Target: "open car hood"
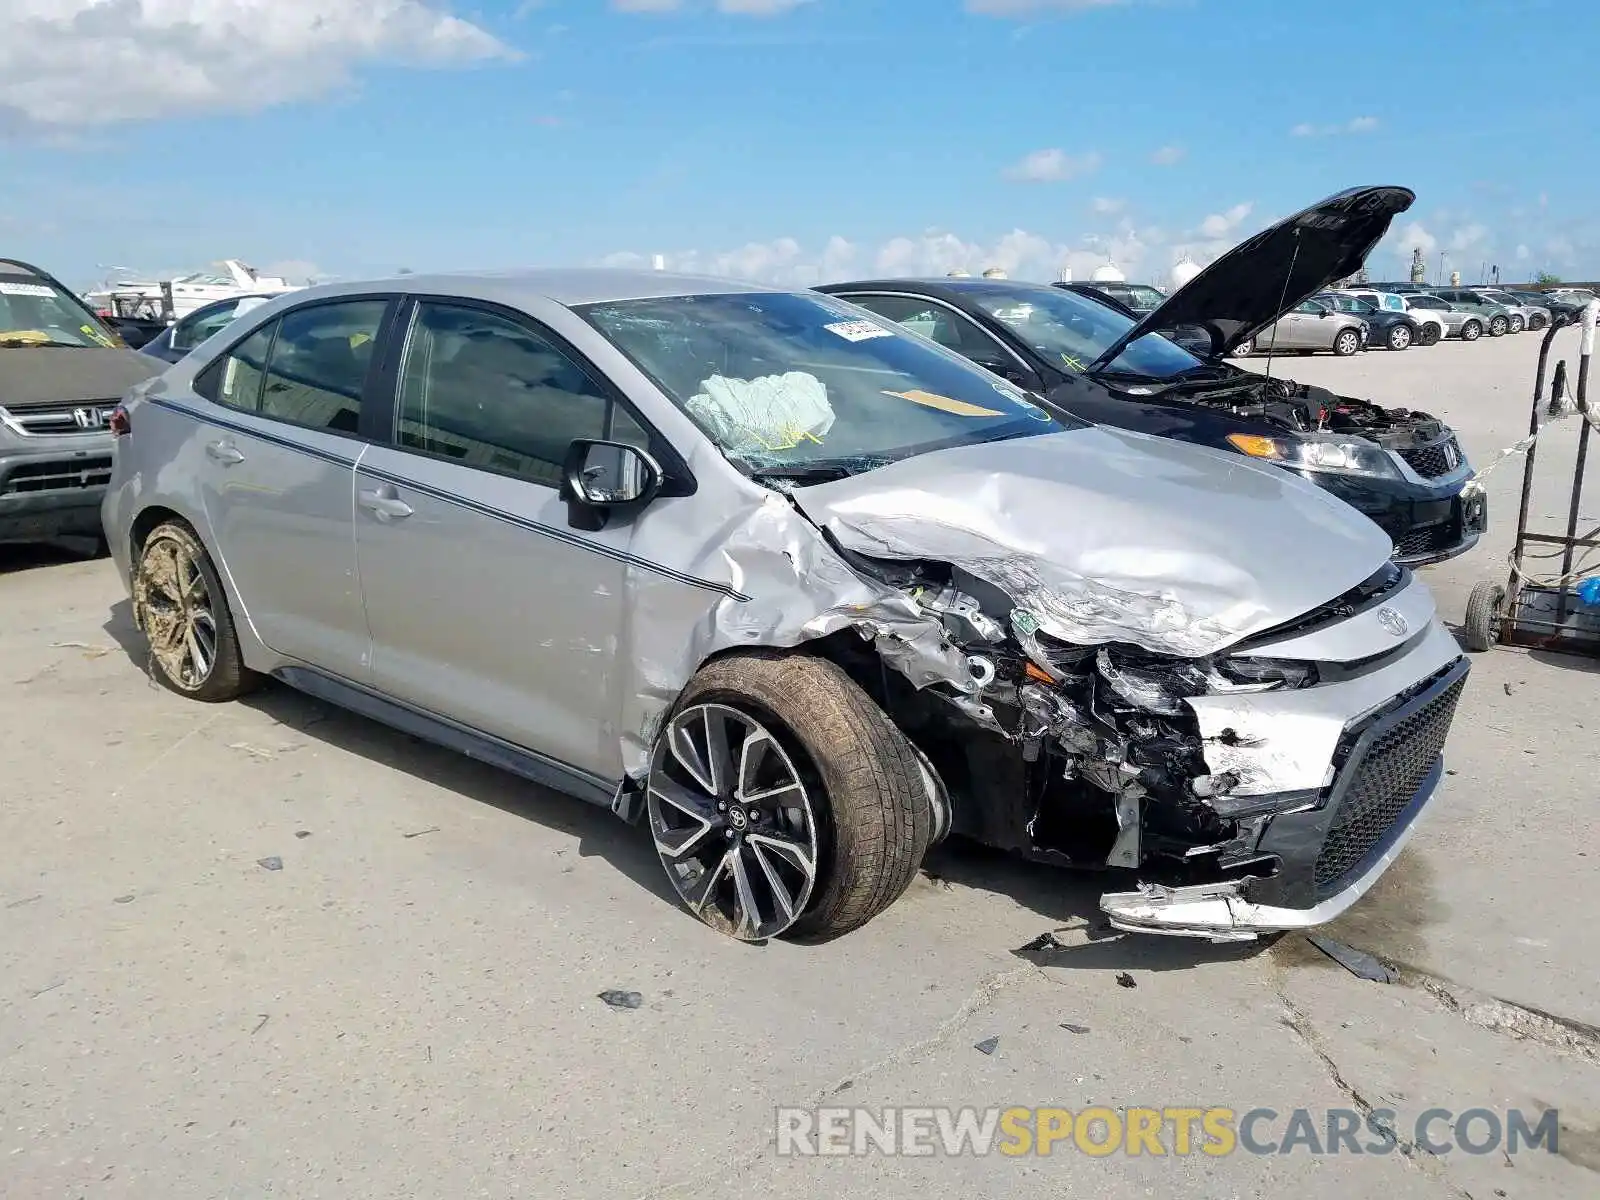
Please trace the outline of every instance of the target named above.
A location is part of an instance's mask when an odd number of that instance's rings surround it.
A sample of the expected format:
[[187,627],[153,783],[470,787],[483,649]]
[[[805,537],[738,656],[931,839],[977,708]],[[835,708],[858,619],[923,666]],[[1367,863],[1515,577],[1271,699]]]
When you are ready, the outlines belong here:
[[1191,325],[1204,329],[1212,339],[1212,353],[1220,356],[1315,293],[1356,272],[1397,215],[1409,209],[1416,197],[1411,190],[1397,186],[1373,186],[1346,190],[1305,209],[1252,236],[1209,265],[1107,349],[1088,369],[1092,372],[1106,367],[1140,336]]

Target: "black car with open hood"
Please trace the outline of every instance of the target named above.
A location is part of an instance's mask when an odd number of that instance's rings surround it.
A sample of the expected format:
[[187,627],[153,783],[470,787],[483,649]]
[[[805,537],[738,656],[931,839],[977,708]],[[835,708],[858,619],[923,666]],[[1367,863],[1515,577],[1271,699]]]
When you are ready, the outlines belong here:
[[[1452,430],[1428,413],[1391,408],[1233,366],[1220,357],[1309,297],[1355,272],[1415,194],[1402,187],[1367,187],[1341,192],[1252,236],[1207,267],[1153,311],[1139,318],[1124,306],[1079,290],[1000,279],[885,279],[823,285],[819,289],[913,329],[1080,417],[1104,424],[1236,452],[1295,471],[1365,512],[1391,536],[1399,562],[1414,565],[1450,558],[1475,546],[1486,524],[1482,490],[1469,485],[1473,472]],[[1199,353],[1198,339],[1209,339],[1210,354]]]

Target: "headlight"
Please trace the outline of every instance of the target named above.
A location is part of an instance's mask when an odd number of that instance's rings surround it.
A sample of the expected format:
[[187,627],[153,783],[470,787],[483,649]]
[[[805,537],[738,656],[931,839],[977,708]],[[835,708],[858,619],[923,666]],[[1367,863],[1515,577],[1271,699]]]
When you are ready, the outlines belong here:
[[1296,438],[1281,438],[1242,434],[1229,434],[1226,441],[1235,449],[1251,457],[1270,461],[1292,469],[1339,474],[1375,477],[1397,477],[1398,473],[1389,454],[1380,447],[1368,442],[1340,438],[1332,435],[1308,435]]

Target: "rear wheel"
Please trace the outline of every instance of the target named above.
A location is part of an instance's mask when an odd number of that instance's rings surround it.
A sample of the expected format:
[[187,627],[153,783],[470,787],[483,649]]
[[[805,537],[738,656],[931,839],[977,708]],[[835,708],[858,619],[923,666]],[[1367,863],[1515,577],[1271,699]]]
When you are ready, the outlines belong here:
[[1460,332],[1461,339],[1468,342],[1477,340],[1483,334],[1483,326],[1478,320],[1469,320],[1462,325]]
[[1341,357],[1355,355],[1361,348],[1361,338],[1358,332],[1352,329],[1346,329],[1338,334],[1335,339],[1332,348],[1334,354]]
[[1509,332],[1515,334],[1523,332],[1526,326],[1525,319],[1519,314],[1513,314],[1509,319]]
[[1418,340],[1418,344],[1425,347],[1432,346],[1438,343],[1442,337],[1442,330],[1440,326],[1429,323],[1421,327]]
[[741,940],[755,942],[782,935],[822,941],[855,930],[889,907],[910,885],[933,838],[936,817],[932,783],[916,750],[886,715],[841,669],[822,659],[796,654],[750,654],[724,658],[705,667],[686,688],[653,753],[646,807],[657,851],[683,903],[707,925]]
[[1508,332],[1509,326],[1509,319],[1504,315],[1493,317],[1489,324],[1489,332],[1492,337],[1498,337],[1503,336]]
[[244,666],[236,632],[221,583],[203,545],[188,526],[175,521],[162,524],[150,533],[141,546],[132,585],[134,620],[149,642],[151,667],[158,680],[172,690],[193,699],[209,702],[231,701],[251,689],[260,679]]
[[1527,327],[1530,331],[1539,331],[1545,329],[1549,322],[1541,315],[1536,314],[1529,319]]
[[1491,583],[1481,582],[1475,586],[1470,594],[1463,627],[1466,646],[1469,651],[1483,652],[1492,648],[1498,641],[1501,610],[1505,597],[1505,588]]

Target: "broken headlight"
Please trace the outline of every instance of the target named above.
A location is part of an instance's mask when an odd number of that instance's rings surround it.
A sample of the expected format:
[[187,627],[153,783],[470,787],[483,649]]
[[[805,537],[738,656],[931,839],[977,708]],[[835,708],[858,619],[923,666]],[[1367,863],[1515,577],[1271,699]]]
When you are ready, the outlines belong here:
[[1303,661],[1240,657],[1220,659],[1216,662],[1214,682],[1218,691],[1267,691],[1282,688],[1294,689],[1313,686],[1319,682],[1316,664]]
[[1117,697],[1136,708],[1161,715],[1177,715],[1183,711],[1182,700],[1186,697],[1203,695],[1210,691],[1205,671],[1199,664],[1180,661],[1139,661],[1101,649],[1096,656],[1097,671]]
[[1235,449],[1249,456],[1296,470],[1373,477],[1399,477],[1391,455],[1380,446],[1366,441],[1329,435],[1315,435],[1296,437],[1272,437],[1244,434],[1229,434],[1226,441]]

